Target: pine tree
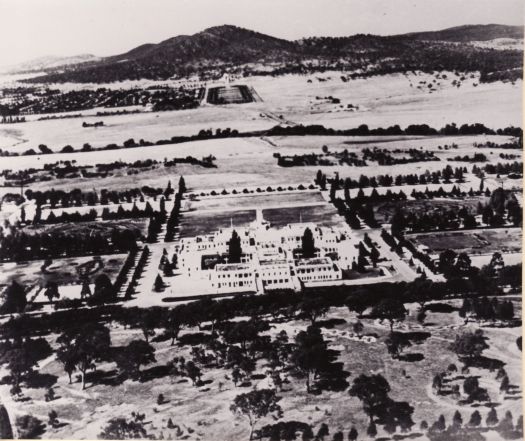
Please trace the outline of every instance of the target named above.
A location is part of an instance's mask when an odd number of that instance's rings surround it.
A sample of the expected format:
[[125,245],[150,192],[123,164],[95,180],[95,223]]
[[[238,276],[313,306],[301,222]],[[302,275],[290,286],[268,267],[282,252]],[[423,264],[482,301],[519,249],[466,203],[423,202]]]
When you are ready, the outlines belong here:
[[181,194],[185,192],[186,192],[187,188],[186,187],[185,181],[183,176],[181,176],[179,180],[178,189],[179,187],[179,193]]
[[499,420],[497,414],[496,409],[492,407],[487,416],[486,421],[487,426],[493,426],[497,424]]
[[461,428],[463,422],[462,417],[458,410],[454,413],[452,425],[455,428]]
[[377,434],[377,429],[375,424],[373,421],[368,425],[367,430],[367,435],[370,437],[374,438]]
[[468,424],[472,427],[478,427],[481,423],[481,416],[478,410],[475,410],[472,414]]
[[315,255],[315,250],[316,252],[313,234],[310,228],[306,228],[302,237],[302,251],[303,257],[308,258],[314,257]]
[[158,273],[154,283],[154,290],[157,292],[161,292],[164,287],[165,286],[162,278]]
[[239,263],[241,260],[242,253],[241,240],[237,232],[233,229],[232,235],[229,242],[228,257],[228,263]]

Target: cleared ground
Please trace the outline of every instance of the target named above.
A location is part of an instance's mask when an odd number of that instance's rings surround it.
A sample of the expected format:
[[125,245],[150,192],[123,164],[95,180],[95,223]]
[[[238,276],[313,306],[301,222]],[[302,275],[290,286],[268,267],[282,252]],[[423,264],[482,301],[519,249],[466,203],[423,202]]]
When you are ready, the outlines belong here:
[[[120,144],[130,138],[154,141],[178,135],[193,135],[204,129],[230,128],[241,131],[264,130],[284,121],[306,124],[321,124],[335,128],[350,128],[365,124],[372,128],[394,125],[425,124],[439,128],[452,121],[457,124],[481,122],[492,128],[521,125],[521,98],[522,82],[479,84],[479,77],[465,79],[459,88],[451,83],[459,79],[454,73],[446,72],[447,79],[436,79],[436,74],[396,74],[342,82],[341,73],[334,71],[316,75],[288,75],[277,77],[255,77],[249,79],[248,86],[253,86],[264,101],[239,105],[204,106],[200,108],[181,111],[99,117],[95,116],[60,120],[32,121],[39,116],[30,116],[31,122],[0,126],[0,148],[21,151],[44,144],[56,151],[69,144],[77,149],[87,142],[94,146],[102,146],[112,142]],[[82,121],[90,122],[104,121],[104,127],[82,128]],[[107,85],[111,87],[133,87],[137,82]],[[329,96],[339,99],[340,103],[334,104]],[[62,89],[71,89],[74,85],[62,85]],[[428,84],[433,84],[433,92],[429,93]],[[142,82],[149,85],[154,82]]]
[[322,205],[302,207],[300,206],[283,208],[269,209],[264,209],[262,213],[265,220],[269,221],[272,226],[276,228],[281,228],[291,223],[312,222],[321,226],[331,226],[340,225],[345,222],[338,214],[333,206],[326,204]]

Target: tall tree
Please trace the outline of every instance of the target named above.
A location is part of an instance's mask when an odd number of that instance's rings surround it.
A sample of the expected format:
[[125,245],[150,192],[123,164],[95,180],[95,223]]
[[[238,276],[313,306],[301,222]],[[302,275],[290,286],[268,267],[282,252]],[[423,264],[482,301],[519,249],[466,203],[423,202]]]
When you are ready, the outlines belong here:
[[58,299],[60,296],[58,289],[58,286],[56,282],[51,281],[47,283],[46,288],[44,294],[48,299],[52,304],[54,298]]
[[116,359],[117,365],[122,372],[134,379],[140,378],[140,366],[149,364],[155,362],[155,349],[150,344],[143,340],[133,340],[121,350]]
[[10,285],[6,288],[0,298],[0,314],[5,314],[18,313],[23,312],[26,306],[27,302],[25,289],[20,285],[17,281],[13,280]]
[[388,393],[390,392],[390,387],[387,380],[382,375],[378,374],[370,375],[362,374],[355,379],[349,391],[350,396],[357,397],[362,402],[365,413],[369,416],[371,425],[377,408],[389,401]]
[[306,228],[303,234],[302,239],[302,253],[303,257],[307,258],[311,258],[315,256],[316,249],[315,246],[313,234],[310,228]]
[[282,416],[282,410],[278,403],[279,398],[275,395],[275,391],[270,389],[260,389],[258,390],[253,390],[247,393],[241,394],[236,396],[230,408],[233,413],[247,418],[250,426],[249,441],[253,440],[253,433],[257,422],[262,418],[271,415]]
[[83,326],[67,330],[57,339],[58,346],[57,357],[65,366],[72,363],[80,372],[82,376],[82,390],[85,390],[85,377],[88,370],[95,368],[97,362],[103,360],[107,355],[111,343],[109,330],[104,326],[98,323],[89,323]]
[[328,311],[329,307],[325,301],[321,297],[305,296],[302,301],[299,305],[300,313],[300,317],[310,320],[312,326],[315,325],[317,319],[325,315]]
[[309,326],[306,331],[302,331],[298,333],[295,339],[296,348],[291,355],[291,361],[297,375],[306,379],[306,387],[308,394],[311,390],[311,384],[312,378],[324,368],[328,362],[328,356],[327,347],[322,335],[321,331],[318,327]]
[[228,263],[239,263],[241,260],[242,253],[241,240],[237,232],[233,229],[232,235],[229,242],[228,255]]
[[402,301],[398,299],[394,298],[388,298],[383,300],[372,309],[372,314],[377,317],[384,320],[388,320],[390,324],[390,329],[393,333],[393,326],[396,321],[404,321],[407,315],[407,311],[404,306]]

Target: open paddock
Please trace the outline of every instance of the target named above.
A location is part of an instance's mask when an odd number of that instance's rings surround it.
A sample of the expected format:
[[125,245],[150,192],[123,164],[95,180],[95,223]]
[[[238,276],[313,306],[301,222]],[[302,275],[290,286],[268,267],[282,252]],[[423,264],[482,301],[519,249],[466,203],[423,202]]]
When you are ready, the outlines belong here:
[[344,223],[344,219],[340,217],[334,207],[325,203],[326,204],[311,206],[300,206],[286,207],[271,209],[263,209],[262,215],[264,219],[270,223],[275,228],[281,228],[292,223],[307,223],[311,222],[321,226],[340,226]]
[[[308,124],[321,124],[334,128],[356,127],[363,123],[372,128],[398,124],[402,127],[412,124],[426,124],[440,127],[451,122],[459,124],[480,122],[495,128],[510,125],[519,126],[521,122],[521,101],[522,81],[517,81],[514,85],[510,83],[480,83],[478,74],[461,82],[461,87],[453,86],[452,81],[460,79],[452,72],[439,72],[446,75],[447,79],[436,79],[436,75],[419,72],[406,74],[399,73],[352,80],[345,82],[341,80],[342,72],[332,71],[308,75],[285,75],[277,77],[257,77],[250,79],[250,83],[258,92],[267,106],[271,105],[275,113],[297,123]],[[427,87],[418,87],[421,81],[434,85],[431,94]],[[330,96],[339,99],[339,103],[316,99]]]
[[[239,131],[253,131],[266,130],[274,126],[277,122],[260,117],[260,112],[255,104],[245,106],[213,106],[178,111],[150,112],[123,115],[101,116],[88,116],[79,118],[33,121],[10,126],[0,127],[0,149],[22,153],[29,148],[37,149],[39,144],[44,144],[57,153],[66,145],[70,145],[79,150],[85,142],[95,147],[101,147],[113,143],[120,145],[129,138],[134,138],[137,142],[141,139],[153,142],[162,139],[169,139],[174,136],[188,136],[197,135],[200,130],[235,129]],[[83,122],[92,123],[104,120],[104,126],[93,128],[82,127]]]
[[[46,164],[62,161],[76,161],[77,165],[94,165],[101,162],[107,163],[122,160],[129,162],[148,159],[154,157],[158,159],[192,156],[198,159],[210,155],[214,155],[216,168],[209,168],[180,164],[174,167],[143,171],[138,174],[114,176],[94,179],[79,178],[59,179],[31,184],[31,188],[35,190],[52,187],[57,189],[76,188],[90,190],[95,186],[105,188],[127,188],[145,185],[165,187],[167,180],[183,174],[190,193],[213,189],[220,192],[224,189],[241,191],[247,187],[273,188],[312,183],[318,169],[331,178],[337,172],[341,178],[359,179],[361,175],[369,176],[407,174],[419,174],[441,170],[446,166],[471,168],[471,163],[442,161],[419,162],[395,166],[378,166],[371,162],[366,167],[356,167],[347,165],[282,167],[278,166],[274,153],[285,155],[320,153],[323,144],[332,137],[305,136],[280,138],[277,143],[273,143],[273,138],[232,138],[196,141],[177,144],[131,148],[123,150],[109,150],[101,152],[78,152],[66,154],[41,155],[0,158],[0,169],[20,170],[32,167],[41,168]],[[494,142],[508,142],[508,137],[463,136],[459,137],[427,137],[423,139],[409,139],[401,140],[397,137],[385,137],[377,145],[388,150],[413,148],[431,150],[439,157],[446,154],[436,149],[440,145],[456,143],[460,147],[446,153],[457,155],[473,155],[473,142],[483,142],[490,138]],[[372,147],[376,144],[360,144],[360,137],[334,137],[335,144],[328,148],[334,151],[352,150],[360,156],[363,147]],[[479,180],[470,174],[462,187],[465,191],[479,187]],[[486,186],[492,188],[501,184],[487,180]],[[16,192],[17,188],[13,187],[5,191]],[[344,142],[356,142],[350,146]]]
[[303,203],[313,204],[317,203],[324,202],[322,194],[318,191],[297,191],[283,193],[279,192],[259,194],[257,193],[247,195],[243,194],[223,196],[222,195],[203,198],[198,198],[194,200],[190,197],[188,204],[191,210],[232,210],[249,208],[253,209],[258,208],[269,208],[294,205],[299,205]]

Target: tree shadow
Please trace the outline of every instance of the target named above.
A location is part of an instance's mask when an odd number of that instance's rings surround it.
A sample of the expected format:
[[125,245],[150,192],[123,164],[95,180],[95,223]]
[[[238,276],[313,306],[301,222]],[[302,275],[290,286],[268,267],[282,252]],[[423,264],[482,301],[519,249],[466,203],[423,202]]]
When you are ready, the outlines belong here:
[[500,360],[486,357],[485,356],[481,356],[468,360],[467,367],[474,367],[492,370],[497,370],[505,366],[507,364]]
[[414,432],[415,433],[403,434],[394,434],[392,437],[393,440],[415,439],[422,437],[423,435],[422,433]]
[[347,389],[349,385],[348,381],[346,379],[350,376],[349,372],[343,369],[345,363],[339,362],[332,362],[327,365],[320,374],[320,378],[315,382],[314,390],[321,392],[324,390],[329,391],[343,391]]
[[399,355],[398,359],[401,361],[412,362],[416,362],[421,361],[425,358],[423,353],[407,353],[409,354],[405,354]]
[[178,338],[178,345],[181,346],[191,345],[191,346],[203,344],[206,344],[214,340],[217,338],[210,334],[199,332],[197,333],[187,334],[183,335]]
[[141,371],[139,379],[141,383],[147,382],[158,378],[162,378],[169,375],[171,370],[171,365],[168,364],[164,365],[159,365],[148,368]]
[[157,343],[164,342],[170,340],[171,340],[171,336],[170,336],[165,332],[161,332],[163,333],[158,334],[152,338],[151,337],[151,342],[155,342]]
[[121,384],[125,380],[125,376],[120,375],[116,369],[113,369],[108,371],[101,370],[97,370],[93,372],[88,372],[85,379],[86,381],[86,389],[94,386],[98,384],[110,386],[117,386]]
[[254,380],[261,380],[267,377],[266,376],[265,374],[252,374],[250,378]]
[[32,372],[26,376],[25,381],[29,388],[45,388],[47,389],[52,387],[57,381],[58,377],[54,375],[50,374],[45,374],[37,372]]
[[445,303],[431,303],[426,305],[425,306],[425,310],[429,312],[440,313],[451,313],[455,311],[459,310],[459,308],[453,306]]
[[406,332],[402,333],[402,336],[408,340],[412,341],[416,344],[420,344],[424,342],[426,340],[431,337],[431,333],[430,332],[418,331],[414,331],[410,332]]
[[335,326],[340,325],[346,324],[346,320],[339,318],[330,318],[332,319],[322,320],[315,323],[315,326],[320,328],[322,327],[328,329],[333,329]]

